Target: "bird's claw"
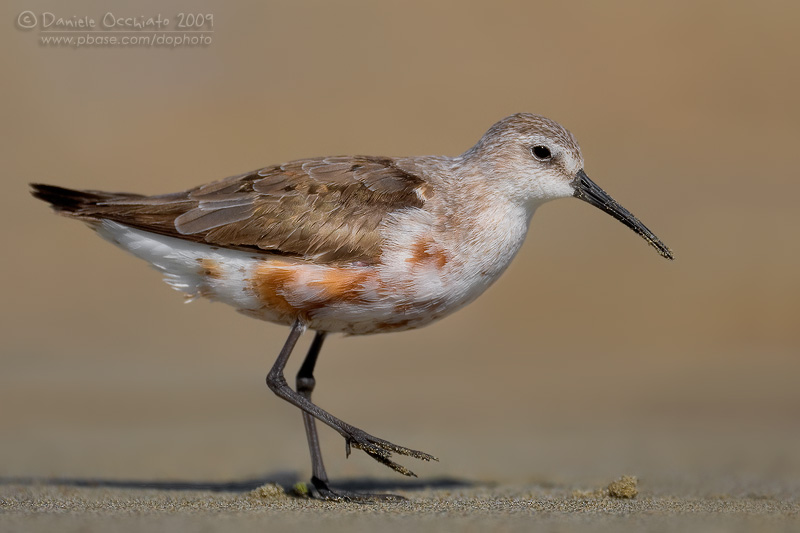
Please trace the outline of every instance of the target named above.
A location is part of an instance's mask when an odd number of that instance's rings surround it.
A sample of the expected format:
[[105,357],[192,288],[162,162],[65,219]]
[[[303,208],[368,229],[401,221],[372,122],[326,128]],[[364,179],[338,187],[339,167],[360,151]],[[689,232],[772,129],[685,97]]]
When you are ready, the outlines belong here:
[[390,459],[392,453],[403,455],[426,461],[438,461],[438,458],[426,453],[408,448],[396,445],[390,442],[380,439],[353,427],[353,431],[345,437],[346,445],[346,453],[348,457],[352,447],[362,450],[374,459],[401,474],[412,477],[417,477],[414,472]]

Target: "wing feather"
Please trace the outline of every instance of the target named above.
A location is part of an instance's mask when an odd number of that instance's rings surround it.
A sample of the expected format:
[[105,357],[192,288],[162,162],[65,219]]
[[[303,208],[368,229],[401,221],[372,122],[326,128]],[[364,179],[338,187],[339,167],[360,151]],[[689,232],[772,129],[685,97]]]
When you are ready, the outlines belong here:
[[381,245],[380,224],[392,211],[422,207],[432,188],[419,175],[401,167],[396,159],[364,156],[318,158],[295,161],[231,177],[179,193],[148,197],[118,193],[97,195],[100,201],[88,202],[68,215],[86,219],[109,219],[148,231],[223,247],[251,249],[326,261],[360,261],[370,263],[378,260]]

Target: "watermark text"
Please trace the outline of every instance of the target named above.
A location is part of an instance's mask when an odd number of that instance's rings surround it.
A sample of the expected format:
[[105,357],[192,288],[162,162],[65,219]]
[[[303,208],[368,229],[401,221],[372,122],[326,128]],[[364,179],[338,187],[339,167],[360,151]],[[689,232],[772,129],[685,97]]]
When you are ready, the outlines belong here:
[[82,48],[91,47],[206,47],[212,43],[215,22],[213,13],[198,12],[194,13],[178,12],[170,16],[158,13],[151,16],[122,14],[109,11],[100,16],[78,15],[65,15],[47,11],[36,13],[27,9],[17,15],[16,25],[19,29],[27,31],[38,30],[38,41],[41,46]]

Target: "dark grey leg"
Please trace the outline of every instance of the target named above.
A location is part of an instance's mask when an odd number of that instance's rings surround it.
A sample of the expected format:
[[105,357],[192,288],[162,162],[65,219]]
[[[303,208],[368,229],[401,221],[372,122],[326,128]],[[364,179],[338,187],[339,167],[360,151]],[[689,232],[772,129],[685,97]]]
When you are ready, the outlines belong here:
[[[380,439],[344,422],[310,402],[310,389],[307,395],[296,392],[289,387],[283,374],[285,366],[299,338],[306,329],[305,324],[298,319],[293,325],[288,338],[266,379],[268,387],[278,396],[299,408],[306,414],[326,424],[341,434],[345,440],[348,456],[351,446],[360,449],[381,463],[404,475],[415,476],[413,472],[391,460],[391,454],[396,453],[424,460],[438,460],[426,453],[399,446],[387,441]],[[312,457],[314,476],[324,483],[326,478],[321,458],[313,418],[310,425],[304,415]],[[319,333],[306,359],[308,374],[310,375],[313,389],[313,367],[324,337],[320,338]],[[314,455],[318,456],[318,461],[314,461]],[[320,479],[319,472],[324,476]]]
[[[328,480],[323,461],[314,417],[304,411],[302,413],[312,464],[312,483],[324,497],[324,492],[330,492],[328,485]],[[298,372],[296,379],[296,388],[298,393],[310,401],[313,390],[315,386],[314,369],[319,353],[326,336],[326,332],[317,331],[311,346]]]

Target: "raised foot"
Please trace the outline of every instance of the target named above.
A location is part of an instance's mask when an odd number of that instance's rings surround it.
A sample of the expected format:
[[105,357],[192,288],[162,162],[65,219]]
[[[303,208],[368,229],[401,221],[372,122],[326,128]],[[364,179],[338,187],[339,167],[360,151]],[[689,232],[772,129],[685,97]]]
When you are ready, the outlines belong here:
[[392,453],[403,455],[426,461],[438,461],[438,458],[426,453],[400,446],[373,436],[357,428],[350,427],[347,435],[345,435],[346,445],[346,454],[349,458],[351,447],[359,448],[377,461],[387,466],[397,472],[407,476],[416,477],[416,474],[407,468],[395,462],[390,459]]
[[405,497],[399,495],[384,493],[364,493],[352,491],[340,490],[331,489],[327,483],[313,476],[311,482],[313,489],[310,493],[313,498],[328,501],[340,501],[360,503],[368,503],[392,501],[407,501]]

